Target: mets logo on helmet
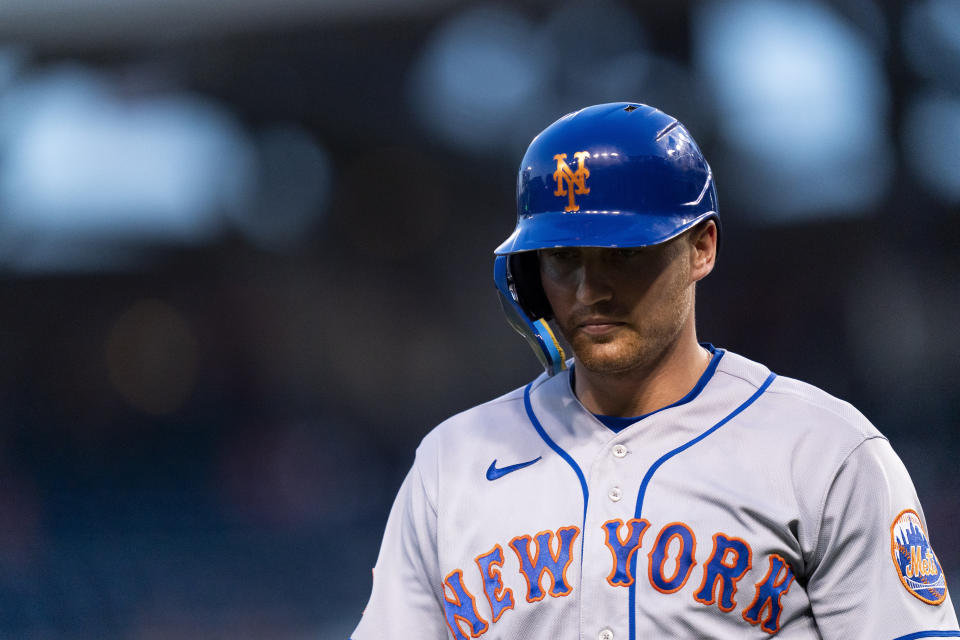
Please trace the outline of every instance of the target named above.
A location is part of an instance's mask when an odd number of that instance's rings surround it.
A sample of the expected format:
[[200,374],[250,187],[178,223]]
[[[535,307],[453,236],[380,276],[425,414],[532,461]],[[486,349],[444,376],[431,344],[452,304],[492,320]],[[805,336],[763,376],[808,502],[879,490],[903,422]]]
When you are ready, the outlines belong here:
[[575,201],[574,194],[587,194],[591,191],[586,185],[586,181],[591,172],[585,167],[585,160],[590,157],[590,153],[586,151],[579,151],[573,154],[577,162],[577,168],[575,172],[566,162],[567,154],[558,154],[554,156],[557,164],[553,177],[556,182],[555,196],[568,196],[568,203],[564,210],[568,212],[579,211],[580,207]]
[[891,526],[891,553],[901,581],[906,589],[914,596],[926,603],[934,605],[940,605],[946,598],[946,587],[944,575],[940,564],[929,543],[918,514],[909,508],[901,512],[896,518]]

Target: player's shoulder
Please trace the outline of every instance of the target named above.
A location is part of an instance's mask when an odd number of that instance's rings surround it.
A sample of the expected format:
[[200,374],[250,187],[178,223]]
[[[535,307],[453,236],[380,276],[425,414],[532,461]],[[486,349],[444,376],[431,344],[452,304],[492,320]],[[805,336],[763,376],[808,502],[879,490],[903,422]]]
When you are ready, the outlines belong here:
[[524,385],[495,398],[459,412],[451,416],[435,427],[431,433],[437,437],[444,435],[450,432],[460,432],[481,426],[492,418],[500,418],[522,414],[524,410],[524,392],[527,385]]
[[481,441],[498,440],[505,444],[533,435],[533,430],[523,428],[528,420],[525,405],[525,392],[528,387],[535,389],[550,380],[544,373],[527,385],[521,386],[495,398],[457,413],[438,424],[424,437],[418,449],[418,455],[430,452],[437,453],[441,451],[449,454],[456,450],[468,450]]
[[[860,440],[881,435],[875,426],[853,405],[810,383],[777,373],[758,401],[758,406],[779,416],[781,421],[805,429],[822,430],[833,438],[845,436],[855,440]],[[736,353],[726,352],[718,370],[719,374],[734,377],[759,388],[770,374],[770,369]]]

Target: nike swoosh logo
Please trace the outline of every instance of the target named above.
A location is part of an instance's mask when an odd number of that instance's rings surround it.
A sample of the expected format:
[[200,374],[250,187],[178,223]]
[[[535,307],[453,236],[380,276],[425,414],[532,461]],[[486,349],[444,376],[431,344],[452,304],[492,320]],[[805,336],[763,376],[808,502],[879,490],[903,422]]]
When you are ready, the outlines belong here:
[[500,478],[512,472],[531,465],[541,460],[540,456],[535,459],[500,468],[496,468],[496,460],[495,458],[486,472],[486,479],[492,481]]

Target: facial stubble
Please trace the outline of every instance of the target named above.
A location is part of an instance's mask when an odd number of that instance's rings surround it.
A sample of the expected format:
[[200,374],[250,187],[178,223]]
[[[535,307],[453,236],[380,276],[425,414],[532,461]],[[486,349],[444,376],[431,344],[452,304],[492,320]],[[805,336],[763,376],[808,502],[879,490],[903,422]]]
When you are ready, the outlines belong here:
[[[687,268],[679,268],[667,284],[668,294],[656,308],[640,315],[640,322],[631,316],[631,320],[608,334],[593,336],[579,330],[577,326],[559,326],[560,330],[572,349],[579,365],[595,373],[613,375],[652,370],[657,366],[676,344],[687,323],[691,321],[694,305],[694,287],[689,281]],[[601,313],[605,310],[597,309]]]

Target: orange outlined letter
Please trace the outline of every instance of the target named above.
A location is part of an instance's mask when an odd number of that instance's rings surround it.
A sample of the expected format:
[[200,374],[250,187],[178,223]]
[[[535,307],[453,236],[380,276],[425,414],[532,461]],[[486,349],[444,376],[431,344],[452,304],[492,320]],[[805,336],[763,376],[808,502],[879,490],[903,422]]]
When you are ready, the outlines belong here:
[[[447,624],[455,640],[469,640],[460,626],[461,623],[468,623],[471,637],[478,637],[487,631],[489,625],[479,614],[476,608],[475,600],[463,584],[462,570],[458,569],[448,574],[444,581],[444,611]],[[452,592],[453,598],[449,598],[446,592],[447,588]]]
[[573,558],[572,551],[573,543],[580,531],[577,526],[560,528],[557,532],[558,546],[556,554],[552,549],[553,531],[543,531],[535,534],[537,551],[533,559],[529,551],[531,540],[529,535],[517,536],[509,542],[520,562],[520,570],[527,582],[528,587],[526,599],[529,603],[544,599],[545,593],[540,584],[543,572],[549,572],[551,579],[550,596],[557,597],[569,595],[572,590],[566,580],[565,573]]
[[[722,533],[716,533],[713,537],[713,549],[710,558],[704,566],[704,579],[699,589],[694,595],[694,599],[706,605],[717,603],[720,609],[726,612],[733,610],[736,605],[733,595],[737,592],[737,583],[752,567],[752,552],[749,544],[740,538],[730,537]],[[720,586],[720,598],[715,600],[718,582]]]
[[756,584],[756,593],[753,603],[742,614],[744,619],[752,624],[758,624],[765,610],[769,609],[767,615],[761,626],[763,630],[771,634],[776,633],[779,629],[779,618],[782,611],[781,600],[782,596],[788,592],[794,578],[792,569],[785,559],[776,554],[772,554],[769,559],[769,568],[766,576]]
[[498,544],[487,553],[479,556],[475,559],[484,581],[484,592],[491,608],[493,622],[497,622],[502,614],[507,610],[514,608],[515,604],[512,590],[504,587],[500,570],[504,561],[502,547]]
[[606,581],[612,586],[628,586],[634,583],[634,577],[630,571],[630,558],[641,546],[643,536],[649,526],[649,522],[644,519],[634,519],[628,520],[628,536],[626,540],[622,539],[619,531],[623,523],[621,519],[609,520],[602,525],[606,532],[605,544],[610,550],[613,557],[613,568]]
[[[681,589],[689,577],[695,564],[696,539],[689,527],[682,523],[676,522],[665,525],[658,535],[653,549],[648,555],[649,563],[648,574],[651,585],[657,590],[663,593],[675,593]],[[676,569],[671,577],[666,577],[663,572],[665,564],[668,558],[668,550],[673,539],[679,540],[679,548],[676,560]]]

